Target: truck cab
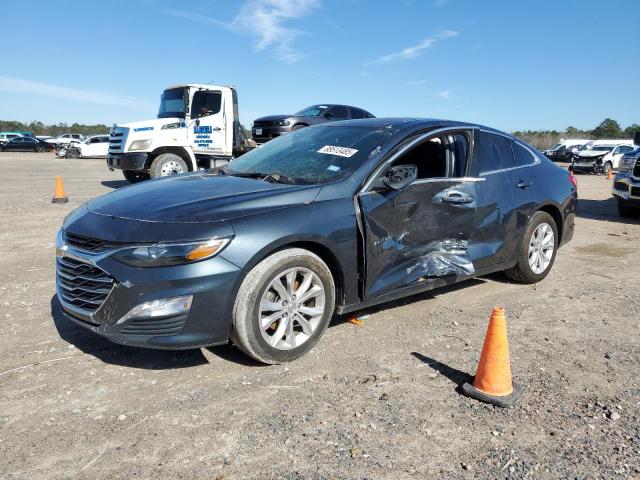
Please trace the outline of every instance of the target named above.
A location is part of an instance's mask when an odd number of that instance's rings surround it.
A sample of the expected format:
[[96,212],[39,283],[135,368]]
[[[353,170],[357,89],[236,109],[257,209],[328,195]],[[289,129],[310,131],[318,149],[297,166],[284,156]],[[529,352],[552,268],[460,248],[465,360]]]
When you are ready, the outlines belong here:
[[157,119],[148,120],[112,126],[110,134],[107,162],[109,169],[121,169],[126,179],[132,182],[215,167],[227,163],[236,155],[243,153],[246,148],[243,141],[239,119],[237,93],[234,87],[197,84],[183,84],[169,87],[162,92]]

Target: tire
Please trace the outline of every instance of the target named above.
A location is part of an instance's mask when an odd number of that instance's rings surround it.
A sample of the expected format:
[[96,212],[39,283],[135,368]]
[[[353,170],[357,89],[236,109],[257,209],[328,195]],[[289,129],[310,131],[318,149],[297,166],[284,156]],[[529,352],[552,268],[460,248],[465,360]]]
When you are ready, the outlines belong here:
[[[296,247],[277,252],[263,260],[248,273],[238,291],[234,305],[231,340],[241,350],[258,361],[268,364],[277,364],[296,360],[313,348],[325,331],[333,315],[335,306],[335,285],[331,272],[325,263],[316,254]],[[305,300],[299,310],[291,291],[300,291],[304,286],[306,280],[310,281],[302,295],[306,296],[313,292],[317,293]],[[289,289],[281,281],[279,290],[288,297],[284,301],[273,286],[283,277],[287,283],[289,277],[284,275],[292,273],[296,276],[292,281],[293,288]],[[300,313],[306,321],[306,330],[298,320]],[[266,323],[267,327],[261,328],[261,320],[274,318]],[[263,302],[268,304],[272,307],[262,308]],[[308,313],[315,309],[319,312],[313,315]],[[292,329],[287,329],[291,323]]]
[[74,148],[68,148],[66,152],[65,158],[69,158],[74,159],[80,158],[80,152],[78,149]]
[[[538,211],[533,214],[528,223],[527,228],[520,242],[518,249],[518,262],[512,269],[505,270],[505,274],[511,279],[518,282],[529,284],[534,284],[544,279],[550,271],[554,263],[558,247],[558,228],[553,218],[547,213],[542,211]],[[542,246],[537,246],[533,244],[535,241],[534,234],[540,235],[544,229],[541,227],[544,225],[548,226],[553,234],[552,242],[553,248],[550,259],[545,252],[549,251]],[[530,248],[534,249],[532,259],[535,265],[537,259],[540,259],[540,268],[545,267],[541,270],[535,270],[530,263]],[[543,248],[540,252],[541,257],[536,255],[535,248]],[[543,238],[546,238],[547,229]],[[548,242],[544,245],[550,246]]]
[[621,217],[626,218],[636,218],[640,216],[640,208],[633,207],[625,205],[618,201],[617,206],[618,212]]
[[603,167],[602,173],[605,175],[608,175],[609,171],[613,170],[612,169],[612,163],[610,162],[606,162]]
[[307,127],[307,125],[299,124],[297,125],[295,125],[292,129],[292,131],[295,131],[300,130],[306,127]]
[[170,153],[166,153],[158,156],[152,162],[150,169],[151,178],[157,178],[189,172],[186,162],[180,156]]
[[146,180],[150,179],[150,175],[147,173],[140,172],[127,170],[123,170],[123,174],[126,180],[127,180],[131,183],[137,183]]

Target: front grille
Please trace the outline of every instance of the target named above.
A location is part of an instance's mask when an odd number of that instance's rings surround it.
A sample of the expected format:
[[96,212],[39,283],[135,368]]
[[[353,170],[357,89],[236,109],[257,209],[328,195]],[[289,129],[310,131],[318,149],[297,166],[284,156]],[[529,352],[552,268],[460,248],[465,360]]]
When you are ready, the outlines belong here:
[[102,270],[90,264],[68,257],[58,257],[56,262],[57,270],[57,279],[58,291],[64,302],[87,312],[92,313],[96,311],[106,299],[110,292],[114,284],[114,279]]
[[264,127],[268,127],[273,125],[275,123],[272,121],[255,121],[253,125],[255,127],[259,128]]
[[75,234],[69,232],[65,232],[64,235],[65,242],[70,245],[81,250],[95,252],[100,252],[120,247],[123,244],[116,242],[112,242],[95,238],[91,238]]
[[614,188],[617,190],[623,191],[627,191],[627,184],[623,182],[617,181],[615,181],[614,184]]
[[640,158],[637,160],[636,161],[635,166],[633,172],[633,176],[636,177],[640,177]]
[[109,154],[116,154],[123,153],[127,138],[129,129],[123,127],[119,127],[114,130],[110,135],[109,140]]

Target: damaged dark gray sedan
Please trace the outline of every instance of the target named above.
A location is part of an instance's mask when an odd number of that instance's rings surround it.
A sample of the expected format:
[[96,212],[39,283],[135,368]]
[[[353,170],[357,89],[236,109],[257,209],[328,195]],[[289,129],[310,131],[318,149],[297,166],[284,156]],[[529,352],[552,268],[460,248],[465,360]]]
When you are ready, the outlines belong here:
[[482,126],[442,120],[402,119],[367,119],[331,123],[307,128],[277,139],[216,170],[169,177],[124,188],[84,204],[67,217],[57,239],[57,294],[63,311],[70,320],[118,343],[151,348],[193,348],[232,342],[252,357],[266,363],[290,362],[315,346],[335,313],[341,314],[500,270],[511,278],[528,284],[542,280],[552,268],[557,250],[573,236],[577,191],[572,174],[554,165],[540,153],[510,135]]

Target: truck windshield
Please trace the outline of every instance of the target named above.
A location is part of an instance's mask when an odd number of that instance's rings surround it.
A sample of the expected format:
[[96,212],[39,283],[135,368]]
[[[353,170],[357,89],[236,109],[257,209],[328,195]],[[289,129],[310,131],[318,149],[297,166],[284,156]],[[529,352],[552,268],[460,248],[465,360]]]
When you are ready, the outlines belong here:
[[245,154],[224,167],[221,172],[223,174],[258,178],[262,175],[287,179],[286,183],[301,184],[324,184],[344,178],[352,173],[375,152],[379,150],[392,134],[387,128],[380,128],[344,126],[318,126],[303,129],[280,137],[270,141],[263,146]]
[[185,118],[185,88],[174,88],[172,89],[168,89],[163,92],[161,96],[161,100],[158,114],[158,118],[176,117]]

